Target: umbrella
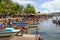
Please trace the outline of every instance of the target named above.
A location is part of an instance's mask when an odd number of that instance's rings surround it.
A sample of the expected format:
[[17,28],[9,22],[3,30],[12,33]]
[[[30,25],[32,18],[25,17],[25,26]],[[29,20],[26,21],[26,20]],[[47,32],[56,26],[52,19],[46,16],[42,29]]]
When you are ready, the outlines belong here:
[[14,29],[18,30],[22,30],[24,26],[24,24],[22,23],[17,23],[14,28]]

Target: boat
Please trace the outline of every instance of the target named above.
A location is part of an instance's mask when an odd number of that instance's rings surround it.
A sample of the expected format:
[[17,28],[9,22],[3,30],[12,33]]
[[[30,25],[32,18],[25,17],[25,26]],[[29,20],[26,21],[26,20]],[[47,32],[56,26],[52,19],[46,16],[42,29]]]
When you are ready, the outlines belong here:
[[59,23],[60,26],[60,20],[58,21]]
[[60,24],[60,17],[53,17],[53,23]]
[[17,34],[20,30],[16,30],[12,28],[6,28],[2,30],[0,30],[0,36],[9,36]]
[[56,23],[56,20],[53,20],[53,23]]
[[10,36],[16,34],[18,32],[12,32],[8,33],[0,33],[0,36]]

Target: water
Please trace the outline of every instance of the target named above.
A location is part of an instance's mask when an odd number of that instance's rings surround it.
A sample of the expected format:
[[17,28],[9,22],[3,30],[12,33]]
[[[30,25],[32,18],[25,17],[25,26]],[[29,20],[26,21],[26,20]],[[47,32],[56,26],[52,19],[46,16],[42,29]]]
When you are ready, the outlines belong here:
[[40,27],[39,34],[40,34],[42,39],[45,40],[60,40],[60,26],[58,24],[56,27],[56,24],[52,23],[52,19],[47,20],[45,22],[45,20],[42,22],[40,22],[40,26],[38,27]]
[[[47,19],[49,20],[44,20],[40,22],[39,27],[38,35],[39,33],[40,35],[41,40],[60,40],[60,26],[53,23],[52,24],[52,19]],[[35,34],[35,32],[33,31],[30,33]]]
[[45,20],[42,22],[40,22],[40,25],[39,28],[40,26],[39,33],[41,35],[41,39],[44,40],[60,40],[60,26],[53,23],[52,24],[52,19],[47,19],[49,20]]

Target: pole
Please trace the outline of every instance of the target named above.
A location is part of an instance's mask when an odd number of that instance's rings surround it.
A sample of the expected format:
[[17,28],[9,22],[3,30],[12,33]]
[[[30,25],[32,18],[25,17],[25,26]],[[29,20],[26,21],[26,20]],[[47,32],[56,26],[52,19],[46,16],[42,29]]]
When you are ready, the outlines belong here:
[[26,29],[26,35],[28,32],[27,27]]
[[36,29],[36,34],[38,34],[38,29]]

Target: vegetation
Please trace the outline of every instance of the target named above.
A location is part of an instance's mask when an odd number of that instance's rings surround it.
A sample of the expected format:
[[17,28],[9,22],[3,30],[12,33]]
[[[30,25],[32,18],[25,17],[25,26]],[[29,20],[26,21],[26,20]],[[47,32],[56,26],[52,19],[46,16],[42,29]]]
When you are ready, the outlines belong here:
[[[25,14],[31,13],[35,13],[35,8],[29,4],[29,6],[28,4],[26,8],[23,7],[25,6],[20,5],[17,3],[15,3],[10,0],[0,0],[0,15],[2,13],[9,14],[7,13],[16,14],[17,12],[22,13],[27,13]],[[24,9],[24,10],[23,11],[23,9]]]
[[56,12],[54,13],[50,13],[56,16],[60,16],[60,12]]
[[16,3],[13,3],[13,2],[9,0],[5,0],[5,1],[2,2],[1,0],[0,5],[0,13],[10,13],[8,12],[13,13],[20,12],[21,13],[23,7],[21,7],[23,6]]
[[26,8],[24,9],[24,13],[28,14],[32,13],[33,14],[37,13],[36,12],[33,6],[29,4],[28,4]]

